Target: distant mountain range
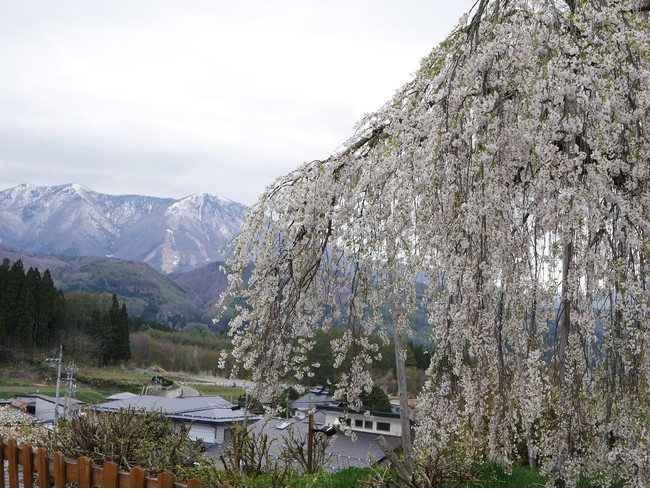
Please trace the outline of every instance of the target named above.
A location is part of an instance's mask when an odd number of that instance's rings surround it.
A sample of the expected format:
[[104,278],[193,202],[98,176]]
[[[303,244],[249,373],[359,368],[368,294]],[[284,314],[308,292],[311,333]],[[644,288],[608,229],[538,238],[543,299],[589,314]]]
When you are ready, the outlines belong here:
[[96,294],[117,294],[120,302],[126,303],[129,315],[141,317],[181,327],[189,322],[198,322],[213,327],[212,320],[217,314],[216,303],[227,286],[226,276],[222,269],[223,262],[213,262],[188,272],[179,272],[171,274],[162,274],[145,263],[125,260],[111,257],[82,257],[34,255],[26,251],[0,244],[0,261],[6,257],[13,263],[20,259],[26,269],[30,267],[38,268],[42,274],[46,269],[50,270],[56,286],[67,295],[76,292]]
[[6,246],[20,248],[34,254],[113,257],[146,263],[162,273],[185,272],[224,258],[223,250],[239,231],[244,221],[245,205],[208,194],[197,194],[179,200],[135,195],[113,196],[99,193],[80,185],[40,186],[23,184],[0,192],[0,243]]

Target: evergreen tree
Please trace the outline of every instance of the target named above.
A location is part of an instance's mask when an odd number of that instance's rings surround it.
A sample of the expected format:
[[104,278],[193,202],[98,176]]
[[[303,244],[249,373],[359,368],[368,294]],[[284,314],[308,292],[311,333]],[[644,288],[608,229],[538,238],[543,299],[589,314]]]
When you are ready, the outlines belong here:
[[104,356],[104,361],[109,363],[114,362],[126,361],[130,358],[129,335],[129,326],[128,315],[124,304],[120,307],[116,294],[113,293],[110,308],[104,316],[103,326],[104,332]]
[[38,291],[41,278],[38,269],[34,269],[30,267],[25,276],[17,306],[17,319],[18,334],[21,346],[25,348],[30,348],[34,346],[35,338],[38,333],[38,322],[37,313],[38,307],[37,303]]
[[56,336],[57,309],[60,295],[55,286],[48,268],[44,273],[39,286],[38,293],[38,323],[39,331],[35,338],[35,342],[37,346],[44,346],[55,340]]
[[5,308],[5,314],[7,330],[7,344],[11,346],[19,346],[20,342],[18,323],[18,304],[21,297],[22,290],[25,280],[25,273],[22,260],[18,260],[10,267],[7,277],[7,282]]
[[384,412],[392,412],[392,408],[389,397],[383,389],[377,385],[374,384],[370,392],[361,396],[363,407],[366,410]]
[[115,349],[116,355],[115,359],[119,361],[125,361],[129,360],[131,355],[130,351],[129,336],[129,319],[125,304],[123,303],[119,311],[115,328],[114,337],[117,343]]
[[5,257],[0,267],[0,345],[4,342],[8,329],[7,322],[8,300],[7,284],[10,267],[10,260]]

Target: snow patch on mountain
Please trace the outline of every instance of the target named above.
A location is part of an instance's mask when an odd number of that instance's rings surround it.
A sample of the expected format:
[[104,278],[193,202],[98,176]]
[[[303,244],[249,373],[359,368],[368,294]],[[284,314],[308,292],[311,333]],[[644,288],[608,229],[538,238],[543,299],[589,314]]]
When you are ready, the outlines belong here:
[[39,186],[23,184],[0,192],[0,242],[36,253],[103,256],[110,255],[123,259],[145,261],[157,269],[166,273],[191,270],[204,263],[224,259],[223,249],[239,231],[244,221],[245,205],[208,194],[194,194],[179,200],[135,195],[122,195],[116,196],[98,193],[82,185],[72,183],[58,186]]

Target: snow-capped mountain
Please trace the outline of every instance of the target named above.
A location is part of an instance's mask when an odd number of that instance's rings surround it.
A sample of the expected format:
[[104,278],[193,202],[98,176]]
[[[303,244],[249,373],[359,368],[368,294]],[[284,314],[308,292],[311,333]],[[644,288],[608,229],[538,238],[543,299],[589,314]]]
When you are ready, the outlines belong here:
[[72,184],[57,186],[36,186],[24,184],[0,192],[0,242],[35,253],[89,256],[113,256],[129,260],[143,261],[165,273],[190,270],[212,261],[224,259],[222,249],[240,231],[246,207],[242,204],[208,194],[193,195],[180,200],[134,195],[113,196],[99,193],[80,185]]

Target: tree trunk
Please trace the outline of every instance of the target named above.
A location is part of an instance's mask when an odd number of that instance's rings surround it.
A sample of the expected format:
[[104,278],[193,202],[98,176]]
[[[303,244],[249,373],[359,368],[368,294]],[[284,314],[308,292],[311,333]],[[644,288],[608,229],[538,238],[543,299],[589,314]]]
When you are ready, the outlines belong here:
[[402,446],[404,458],[404,467],[410,478],[412,478],[413,471],[412,456],[412,444],[410,422],[410,410],[408,404],[408,397],[406,375],[406,361],[402,345],[402,338],[395,326],[394,340],[396,360],[397,380],[400,403],[400,415],[402,435]]

